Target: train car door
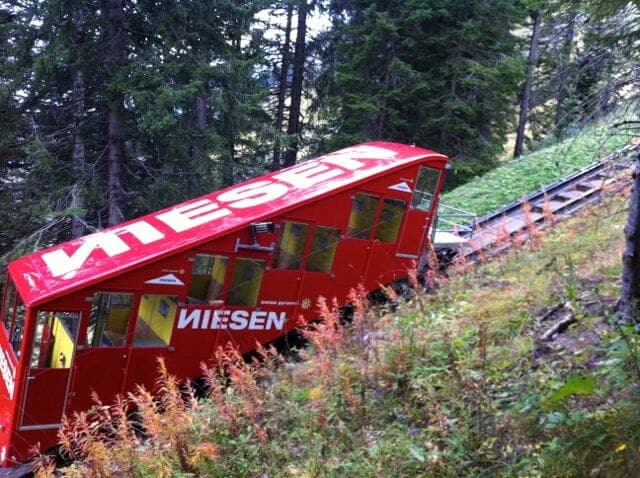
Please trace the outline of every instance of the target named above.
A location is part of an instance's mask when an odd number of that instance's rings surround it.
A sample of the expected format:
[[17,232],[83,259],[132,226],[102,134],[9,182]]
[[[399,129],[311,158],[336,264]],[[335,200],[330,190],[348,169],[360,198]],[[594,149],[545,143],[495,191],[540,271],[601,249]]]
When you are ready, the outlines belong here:
[[[257,309],[268,314],[276,314],[284,319],[283,323],[278,322],[277,326],[282,328],[272,327],[259,332],[254,332],[255,338],[263,344],[296,327],[295,312],[298,302],[298,295],[303,277],[303,265],[306,257],[312,225],[303,219],[291,218],[285,218],[278,226],[278,236],[274,245],[273,256],[270,265],[265,271],[260,290],[260,297],[256,304]],[[234,294],[230,288],[230,297]]]
[[[155,385],[158,375],[158,358],[162,357],[166,361],[168,368],[177,370],[179,365],[176,361],[176,355],[168,352],[173,351],[172,342],[179,305],[178,295],[164,293],[146,293],[141,296],[134,313],[135,323],[131,332],[131,345],[127,364],[124,390],[132,390],[138,385],[142,385],[151,390]],[[186,353],[183,348],[182,353]],[[195,347],[195,343],[191,345]]]
[[28,370],[20,420],[20,429],[25,430],[48,429],[61,427],[62,417],[65,411],[71,376],[71,367],[75,359],[77,338],[80,319],[80,312],[40,310],[36,313],[32,346],[28,355]]
[[335,269],[336,263],[336,253],[340,242],[341,232],[339,228],[321,225],[315,225],[311,232],[311,244],[306,254],[302,282],[299,292],[298,314],[304,315],[308,320],[317,317],[317,306],[318,296],[321,295],[327,299],[332,299],[337,294]]
[[367,267],[371,253],[373,233],[381,195],[371,192],[359,191],[354,193],[347,224],[346,233],[342,238],[336,251],[335,268],[336,295],[339,302],[344,302],[351,288],[364,282]]
[[396,255],[401,227],[408,208],[407,200],[396,197],[383,197],[381,201],[381,208],[376,223],[376,227],[373,237],[372,252],[367,271],[366,283],[372,290],[381,285],[385,285],[397,279],[406,275],[406,266],[399,270],[393,263],[397,264]]
[[86,326],[81,334],[74,367],[73,390],[71,405],[74,410],[86,410],[95,404],[93,397],[94,393],[104,403],[110,403],[116,395],[122,391],[129,350],[126,343],[126,339],[134,305],[134,294],[126,292],[97,292],[91,298],[91,308]]
[[418,260],[422,252],[432,217],[432,209],[436,201],[436,195],[440,179],[441,170],[425,166],[420,166],[417,179],[413,193],[410,207],[407,212],[406,217],[398,245],[397,256]]

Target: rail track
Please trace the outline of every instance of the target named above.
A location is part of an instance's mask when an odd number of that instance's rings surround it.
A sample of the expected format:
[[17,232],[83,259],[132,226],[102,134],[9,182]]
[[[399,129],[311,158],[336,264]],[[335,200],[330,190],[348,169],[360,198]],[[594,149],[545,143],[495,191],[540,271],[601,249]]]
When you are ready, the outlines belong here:
[[435,241],[436,247],[441,257],[446,259],[460,253],[471,261],[481,255],[494,254],[512,246],[514,237],[526,236],[533,225],[544,227],[556,220],[569,215],[581,208],[598,200],[604,191],[624,181],[623,172],[631,167],[630,157],[633,152],[640,148],[640,144],[631,144],[586,167],[504,206],[497,210],[466,223],[460,224],[456,233],[458,240],[441,242]]

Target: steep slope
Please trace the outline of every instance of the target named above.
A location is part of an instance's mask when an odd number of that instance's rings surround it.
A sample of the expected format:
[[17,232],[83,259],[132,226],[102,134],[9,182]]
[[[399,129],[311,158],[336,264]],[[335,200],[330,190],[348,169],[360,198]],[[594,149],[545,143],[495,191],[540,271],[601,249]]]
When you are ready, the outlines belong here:
[[262,350],[262,362],[246,363],[232,351],[221,351],[218,359],[228,378],[222,379],[213,369],[206,373],[212,388],[206,399],[184,401],[174,378],[163,376],[158,384],[166,390],[159,405],[143,392],[129,399],[140,409],[135,426],[119,406],[79,420],[65,430],[65,446],[77,463],[64,471],[69,476],[116,472],[140,476],[322,476],[635,476],[640,469],[640,413],[637,406],[640,365],[638,336],[632,327],[616,324],[613,308],[617,297],[625,203],[624,191],[533,237],[532,241],[481,265],[456,264],[447,277],[434,270],[425,279],[438,287],[432,292],[411,291],[407,301],[388,291],[391,302],[374,308],[356,291],[353,296],[354,310],[352,322],[341,325],[333,308],[321,302],[322,321],[303,331],[310,345],[293,357],[283,358],[272,350]]

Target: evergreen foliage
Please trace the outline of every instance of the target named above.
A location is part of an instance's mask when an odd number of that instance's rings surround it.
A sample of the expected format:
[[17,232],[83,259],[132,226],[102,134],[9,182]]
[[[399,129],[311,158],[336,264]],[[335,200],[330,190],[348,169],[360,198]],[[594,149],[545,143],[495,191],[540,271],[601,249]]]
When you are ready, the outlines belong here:
[[[576,130],[597,120],[623,105],[634,107],[635,102],[629,97],[629,85],[635,82],[636,74],[628,68],[638,54],[631,46],[638,34],[638,24],[634,8],[629,5],[616,11],[608,1],[605,9],[596,8],[590,1],[590,9],[585,9],[583,5],[564,2],[546,2],[541,9],[541,38],[540,57],[533,75],[533,97],[530,104],[531,112],[528,118],[528,143],[530,148],[551,135],[557,140],[572,135]],[[611,13],[605,17],[596,16],[605,12]]]
[[[11,157],[23,159],[15,174],[3,164],[2,173],[11,179],[1,198],[17,218],[8,222],[24,225],[19,235],[4,239],[1,251],[7,251],[19,237],[45,226],[37,247],[69,238],[74,221],[81,222],[83,234],[113,222],[113,211],[118,211],[127,219],[212,190],[264,171],[269,147],[263,139],[269,134],[270,120],[263,107],[266,97],[264,57],[261,45],[262,31],[254,26],[254,15],[264,6],[262,1],[233,2],[227,1],[136,2],[132,4],[97,0],[79,3],[69,0],[55,0],[43,3],[35,0],[17,6],[8,27],[2,26],[14,55],[6,54],[1,75],[8,78],[1,92],[15,121],[3,125],[1,146],[13,145],[16,150]],[[122,25],[122,30],[113,30],[114,11]],[[114,138],[121,143],[114,158]],[[121,51],[112,50],[116,37]]]
[[316,105],[321,121],[326,124],[326,138],[321,142],[324,150],[361,141],[379,139],[421,144],[450,155],[461,179],[490,169],[501,152],[507,135],[513,129],[515,100],[524,70],[518,40],[511,31],[522,21],[523,13],[513,2],[498,0],[464,2],[447,1],[339,2],[332,4],[333,27],[324,38],[323,70],[318,81],[318,98]]
[[12,12],[7,9],[0,9],[0,118],[0,186],[0,223],[10,227],[0,227],[0,253],[19,241],[22,236],[30,231],[29,227],[24,226],[30,222],[30,217],[20,217],[15,207],[9,207],[13,203],[24,202],[26,192],[20,180],[26,161],[23,148],[27,127],[25,119],[21,114],[20,107],[20,100],[17,96],[21,77],[26,74],[18,60],[23,54],[16,42],[11,39],[17,35],[30,33],[21,31],[21,26]]

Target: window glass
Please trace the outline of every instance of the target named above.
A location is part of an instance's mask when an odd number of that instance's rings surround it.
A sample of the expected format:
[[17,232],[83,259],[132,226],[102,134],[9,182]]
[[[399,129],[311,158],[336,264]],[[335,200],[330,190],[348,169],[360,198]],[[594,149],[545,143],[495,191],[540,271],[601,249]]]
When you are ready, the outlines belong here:
[[377,196],[361,193],[356,193],[354,197],[352,208],[349,219],[347,232],[347,236],[360,239],[369,239],[375,216],[379,198]]
[[317,226],[314,231],[310,253],[305,266],[306,270],[320,272],[329,273],[331,270],[336,250],[340,237],[340,230],[335,228],[321,226]]
[[308,233],[309,228],[308,224],[292,222],[283,222],[282,233],[275,251],[275,256],[273,264],[275,269],[282,269],[295,270],[300,268],[304,249]]
[[440,174],[440,170],[421,166],[419,172],[417,183],[412,198],[412,207],[420,210],[427,211],[431,209],[433,199],[437,186]]
[[60,312],[40,311],[37,316],[34,338],[30,361],[30,368],[70,368],[75,348],[77,328],[79,323],[80,314],[75,312]]
[[20,358],[20,350],[24,333],[24,325],[26,310],[24,305],[11,279],[8,279],[6,287],[2,312],[2,320],[8,335],[9,341],[15,354],[18,359]]
[[397,239],[406,205],[405,201],[394,199],[384,199],[381,215],[376,235],[376,239],[385,242],[395,242]]
[[197,254],[194,260],[193,270],[189,287],[188,298],[188,302],[195,303],[214,303],[221,300],[228,261],[228,257],[215,255]]
[[258,295],[265,267],[265,261],[242,258],[237,258],[234,264],[227,301],[227,305],[238,306],[256,306]]
[[137,316],[137,320],[133,340],[133,346],[168,346],[170,343],[177,310],[178,301],[177,296],[163,295],[154,295],[146,294],[141,297]]
[[15,310],[15,304],[17,292],[12,280],[8,279],[5,292],[3,305],[2,312],[2,320],[7,331],[10,331],[11,327],[11,323],[13,318],[13,314]]
[[105,293],[101,292],[95,294],[92,300],[92,306],[89,324],[87,330],[86,345],[96,347],[124,346],[125,341],[125,336],[131,315],[133,299],[133,294],[123,293]]
[[26,309],[19,295],[16,298],[15,310],[10,333],[10,341],[15,354],[17,358],[20,358],[20,350],[24,334],[24,325],[26,313]]

